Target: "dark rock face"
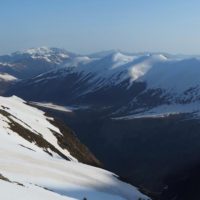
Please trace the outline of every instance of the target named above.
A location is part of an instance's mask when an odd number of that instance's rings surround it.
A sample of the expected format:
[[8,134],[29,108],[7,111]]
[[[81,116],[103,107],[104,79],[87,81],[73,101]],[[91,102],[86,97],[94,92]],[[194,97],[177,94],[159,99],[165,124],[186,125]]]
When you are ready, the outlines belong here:
[[200,150],[199,142],[200,136],[200,123],[196,120],[187,120],[185,115],[169,116],[168,118],[154,119],[115,120],[105,117],[107,112],[97,110],[92,112],[91,110],[89,111],[77,111],[72,114],[61,113],[53,111],[48,111],[53,115],[61,118],[74,129],[77,135],[83,143],[87,145],[102,162],[106,168],[117,173],[122,177],[134,184],[156,193],[161,193],[163,189],[167,184],[166,180],[168,176],[174,172],[181,170],[190,164],[194,165],[199,162]]
[[94,90],[96,91],[91,91],[91,86],[89,82],[89,78],[83,80],[80,74],[73,73],[68,75],[64,78],[60,77],[60,74],[55,74],[51,76],[58,77],[47,82],[49,74],[40,81],[36,80],[38,79],[33,79],[32,82],[28,81],[20,82],[9,89],[6,93],[8,95],[14,94],[22,97],[27,100],[36,101],[45,101],[54,102],[58,104],[65,105],[91,105],[95,107],[102,106],[110,106],[118,108],[121,106],[126,105],[131,101],[133,97],[138,95],[142,91],[145,89],[146,85],[145,83],[136,83],[131,86],[128,90],[126,89],[129,83],[129,80],[123,81],[120,85],[114,86],[105,87]]
[[161,196],[160,199],[163,200],[174,200],[172,199],[180,200],[199,199],[200,199],[200,192],[199,194],[200,189],[200,185],[199,181],[200,177],[200,165],[197,161],[197,163],[188,165],[189,166],[184,167],[180,170],[179,171],[175,171],[166,178],[165,182],[167,186],[163,191]]
[[11,88],[11,84],[12,86],[13,82],[8,82],[1,80],[0,81],[0,95],[6,94],[5,93],[5,92],[10,86]]
[[[67,149],[70,153],[73,156],[79,161],[83,163],[99,167],[102,167],[102,165],[96,158],[89,150],[86,146],[82,144],[71,129],[58,120],[50,120],[50,124],[51,123],[57,127],[58,127],[62,135],[59,134],[51,130],[54,134],[58,141],[59,146],[63,149]],[[36,134],[30,130],[24,127],[18,123],[13,120],[12,117],[15,118],[15,117],[5,111],[0,109],[0,113],[8,119],[9,119],[10,123],[10,129],[14,131],[16,133],[21,137],[30,142],[33,143],[42,149],[51,156],[52,154],[49,150],[56,153],[57,154],[63,158],[67,160],[69,160],[70,159],[57,149],[50,143],[46,140],[39,134]]]

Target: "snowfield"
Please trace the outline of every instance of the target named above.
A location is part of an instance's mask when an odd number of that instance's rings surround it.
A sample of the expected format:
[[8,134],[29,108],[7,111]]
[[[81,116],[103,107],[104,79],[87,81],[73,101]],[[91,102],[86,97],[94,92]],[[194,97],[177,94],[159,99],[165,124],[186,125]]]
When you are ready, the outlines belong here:
[[35,102],[31,101],[31,102],[28,103],[34,106],[37,106],[43,108],[48,108],[48,109],[60,111],[65,112],[71,113],[75,111],[76,110],[83,110],[88,109],[91,107],[87,105],[86,107],[86,105],[82,106],[78,106],[76,105],[68,107],[70,106],[63,106],[51,103],[52,102]]
[[47,108],[59,111],[68,112],[73,112],[73,110],[74,108],[62,106],[51,103],[36,102],[30,102],[30,103],[39,107]]
[[191,115],[193,119],[198,118],[199,120],[200,116],[200,108],[199,110],[200,105],[196,103],[190,103],[192,104],[183,105],[179,104],[167,105],[163,105],[144,111],[137,112],[134,114],[132,114],[125,116],[113,118],[115,120],[127,120],[132,119],[149,118],[164,118],[172,115],[187,114]]
[[[7,200],[66,200],[78,199],[81,200],[85,199],[90,200],[128,200],[149,199],[148,197],[140,193],[136,188],[117,179],[116,175],[105,170],[80,163],[76,158],[72,156],[68,150],[62,148],[57,139],[56,135],[62,135],[59,129],[51,123],[52,118],[45,116],[45,113],[37,109],[26,104],[26,102],[14,96],[8,98],[0,97],[0,183],[0,195],[2,199]],[[44,144],[48,144],[48,146],[42,145],[28,137],[23,136],[25,129],[36,137],[40,137]],[[64,155],[68,159],[65,159],[60,155]]]
[[0,81],[11,82],[12,81],[16,81],[17,79],[17,78],[13,76],[6,73],[0,73]]

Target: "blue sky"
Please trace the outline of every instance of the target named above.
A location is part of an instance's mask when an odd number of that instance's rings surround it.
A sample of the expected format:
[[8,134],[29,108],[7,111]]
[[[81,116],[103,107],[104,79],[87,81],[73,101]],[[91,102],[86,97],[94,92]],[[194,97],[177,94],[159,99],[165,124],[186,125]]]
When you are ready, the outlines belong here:
[[196,0],[103,0],[0,0],[0,52],[1,54],[24,49],[31,47],[46,46],[61,47],[79,53],[87,53],[111,49],[119,49],[131,52],[141,52],[145,51],[194,54],[200,54],[200,1]]

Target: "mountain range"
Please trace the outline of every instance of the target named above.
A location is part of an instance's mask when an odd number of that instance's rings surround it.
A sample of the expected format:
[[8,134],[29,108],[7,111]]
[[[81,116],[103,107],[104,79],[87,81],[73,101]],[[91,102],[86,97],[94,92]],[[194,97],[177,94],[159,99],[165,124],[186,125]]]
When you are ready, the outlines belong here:
[[[153,113],[161,112],[165,115],[182,112],[189,112],[198,114],[199,87],[200,83],[198,78],[200,61],[198,57],[192,58],[183,58],[160,54],[124,54],[120,52],[112,51],[102,56],[103,53],[97,53],[90,56],[83,56],[74,54],[67,51],[54,48],[38,48],[12,54],[9,56],[1,56],[0,61],[1,65],[0,72],[4,74],[4,81],[6,78],[6,74],[10,76],[10,81],[20,80],[14,87],[10,89],[10,93],[15,93],[28,99],[36,101],[50,101],[54,103],[72,105],[79,104],[91,106],[114,106],[112,97],[118,99],[117,106],[115,110],[115,114],[120,117],[129,117],[138,113],[137,117],[143,116]],[[51,90],[46,89],[51,85]],[[119,98],[121,93],[124,98]],[[148,96],[148,103],[145,97]],[[180,106],[184,104],[184,109]],[[31,94],[28,93],[31,89]],[[112,96],[111,99],[108,95]]]
[[91,150],[107,169],[113,171],[134,185],[157,194],[164,193],[172,195],[169,200],[181,194],[171,194],[171,184],[174,188],[174,182],[182,178],[171,178],[174,173],[185,170],[189,171],[195,166],[199,166],[200,147],[198,142],[200,138],[199,129],[200,106],[199,102],[200,98],[200,60],[198,56],[179,56],[162,53],[126,53],[114,50],[86,55],[75,54],[62,49],[41,47],[0,57],[1,94],[8,96],[16,95],[26,100],[29,105],[35,106],[62,120],[74,130],[81,142],[88,146]]

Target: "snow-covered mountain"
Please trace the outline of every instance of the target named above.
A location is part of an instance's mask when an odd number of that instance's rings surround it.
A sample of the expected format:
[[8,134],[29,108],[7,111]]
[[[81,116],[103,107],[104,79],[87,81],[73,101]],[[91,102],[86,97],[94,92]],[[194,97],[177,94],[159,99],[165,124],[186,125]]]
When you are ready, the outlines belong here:
[[[74,104],[78,103],[83,104],[91,104],[91,106],[95,106],[103,104],[103,106],[115,106],[112,99],[119,99],[117,103],[118,104],[114,113],[120,116],[136,114],[149,111],[156,107],[165,105],[174,104],[169,108],[170,112],[179,112],[178,109],[173,110],[176,106],[175,105],[187,107],[187,112],[197,112],[196,108],[200,97],[200,82],[198,77],[200,72],[200,60],[198,57],[194,58],[184,58],[168,56],[161,54],[124,54],[120,52],[115,52],[102,57],[91,58],[88,56],[76,57],[70,62],[63,64],[61,68],[54,69],[33,78],[27,81],[21,82],[10,93],[15,93],[25,98],[36,101],[51,101],[62,104]],[[51,85],[51,90],[46,89]],[[62,97],[55,99],[55,96]],[[28,93],[31,89],[31,94]]]
[[23,79],[31,78],[47,71],[57,68],[64,63],[71,62],[71,60],[78,55],[75,54],[67,51],[63,49],[53,48],[42,47],[38,48],[32,48],[27,50],[21,51],[16,52],[9,55],[6,55],[0,56],[0,73],[6,73],[16,77],[16,78]]
[[[134,187],[119,180],[116,175],[105,170],[87,165],[87,163],[92,164],[99,164],[95,157],[90,153],[88,149],[77,140],[70,129],[60,125],[54,119],[47,116],[42,111],[30,106],[24,101],[15,96],[8,98],[0,97],[0,133],[1,131],[0,141],[0,195],[2,199],[7,200],[18,199],[31,200],[39,199],[43,200],[90,199],[129,200],[150,199],[142,194]],[[80,162],[85,162],[85,164]]]

